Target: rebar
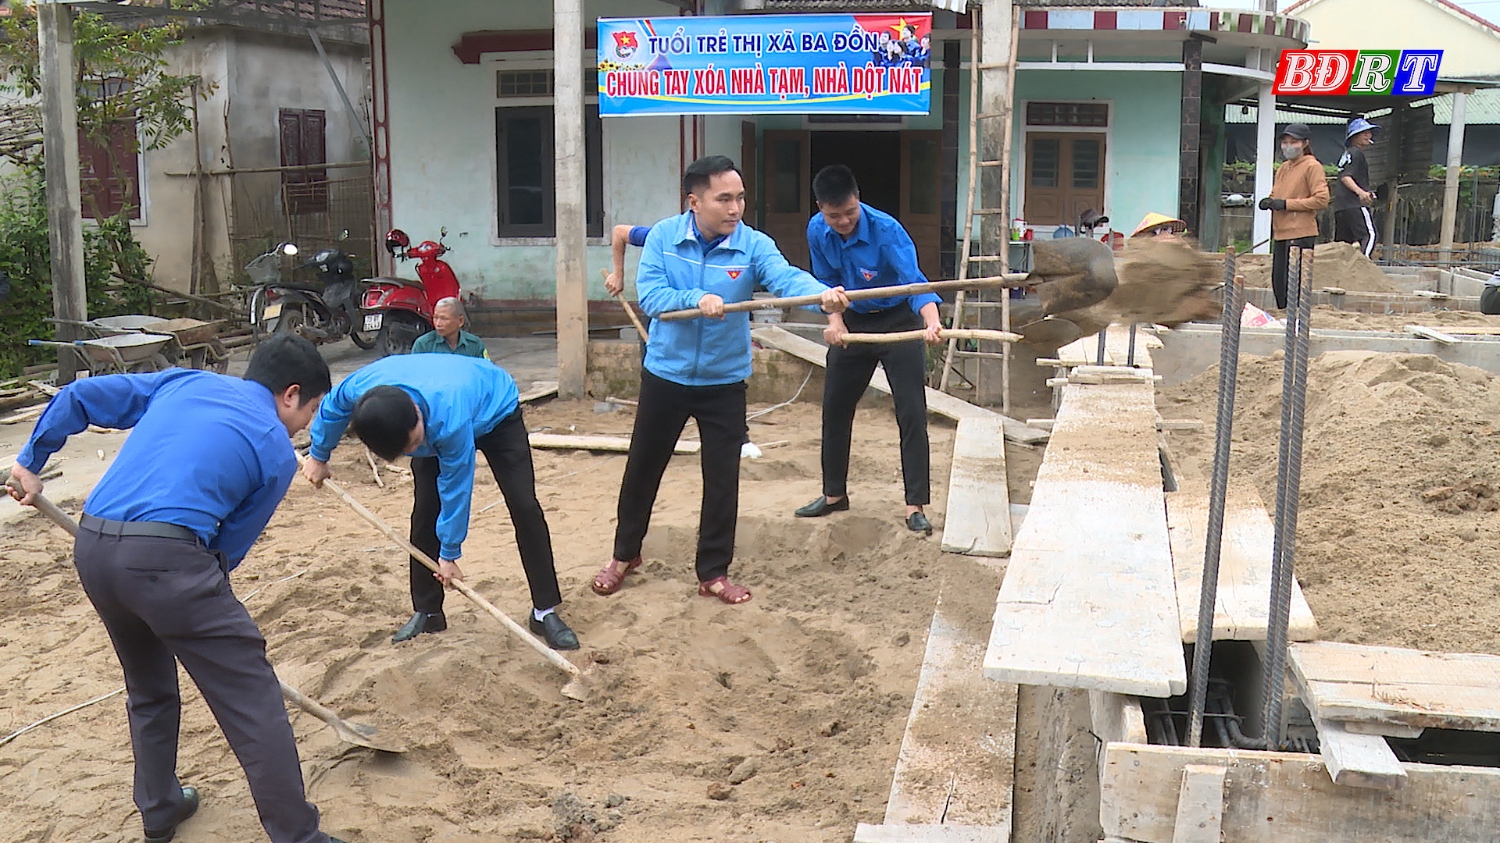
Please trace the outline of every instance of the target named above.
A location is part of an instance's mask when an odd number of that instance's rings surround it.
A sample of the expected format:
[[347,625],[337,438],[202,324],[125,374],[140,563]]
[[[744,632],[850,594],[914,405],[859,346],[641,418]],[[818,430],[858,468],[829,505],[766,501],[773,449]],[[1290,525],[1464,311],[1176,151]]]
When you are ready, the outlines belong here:
[[1215,422],[1215,447],[1209,493],[1209,503],[1199,607],[1191,679],[1188,746],[1201,747],[1209,677],[1210,657],[1222,545],[1223,526],[1229,467],[1244,293],[1243,279],[1236,276],[1236,257],[1233,248],[1226,250],[1217,411]]
[[1106,364],[1106,349],[1108,326],[1105,326],[1098,334],[1097,365],[1102,366]]
[[1267,655],[1264,676],[1265,700],[1263,734],[1269,749],[1280,749],[1283,735],[1282,712],[1284,696],[1290,607],[1294,569],[1294,557],[1301,465],[1310,327],[1312,260],[1311,250],[1297,248],[1289,253],[1287,326],[1282,405],[1282,422],[1278,466],[1278,491],[1266,649]]
[[1136,347],[1137,337],[1137,324],[1133,323],[1129,327],[1127,358],[1127,367],[1135,368]]

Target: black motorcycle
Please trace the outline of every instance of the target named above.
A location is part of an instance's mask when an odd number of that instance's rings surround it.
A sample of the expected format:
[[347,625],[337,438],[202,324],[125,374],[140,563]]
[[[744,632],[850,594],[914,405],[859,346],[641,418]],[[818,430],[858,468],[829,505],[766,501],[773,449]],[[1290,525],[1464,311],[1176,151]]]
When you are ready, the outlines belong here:
[[364,331],[360,314],[361,290],[351,256],[337,248],[322,249],[297,268],[314,270],[314,280],[283,280],[280,270],[280,256],[296,256],[298,250],[294,244],[283,244],[253,260],[247,270],[256,284],[251,297],[250,311],[252,324],[257,331],[271,333],[296,333],[318,344],[335,342],[347,336],[360,348],[369,349],[375,346],[375,333]]

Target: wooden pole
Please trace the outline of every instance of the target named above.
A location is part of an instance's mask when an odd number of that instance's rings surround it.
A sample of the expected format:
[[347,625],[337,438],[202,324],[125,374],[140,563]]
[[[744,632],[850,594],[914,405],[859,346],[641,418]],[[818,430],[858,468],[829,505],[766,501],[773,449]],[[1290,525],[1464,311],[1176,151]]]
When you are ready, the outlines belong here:
[[[963,339],[978,340],[1008,343],[1018,342],[1024,339],[1021,335],[1003,331],[976,329],[945,329],[940,330],[940,337],[951,342]],[[843,338],[845,343],[870,344],[891,343],[924,339],[926,332],[923,328],[905,331],[882,333],[848,333]]]
[[587,292],[585,269],[586,203],[586,168],[584,138],[582,0],[554,0],[555,148],[556,277],[559,385],[559,397],[568,401],[583,398],[586,390],[588,333]]
[[[971,81],[980,85],[979,114],[1003,114],[1010,109],[1012,38],[1012,22],[1016,14],[1012,0],[985,0],[981,3],[980,52],[983,61],[971,62]],[[989,214],[981,217],[980,250],[985,255],[1008,255],[1009,232],[1003,214]],[[1000,366],[980,364],[976,402],[982,405],[1003,404],[1006,366]],[[1004,154],[1004,119],[983,119],[978,128],[981,161],[1002,161]],[[979,208],[1003,208],[1003,166],[983,168],[979,175]],[[991,308],[981,315],[980,328],[1004,327],[1004,317],[997,321]],[[1002,310],[1008,300],[1008,291],[1002,301]],[[1001,272],[1009,271],[1009,267],[1002,266]]]
[[[1008,274],[1007,275],[973,279],[915,283],[845,291],[850,301],[969,289],[1025,286],[1029,274]],[[725,313],[744,312],[766,308],[796,307],[820,303],[821,294],[769,299],[751,300],[729,303],[724,306]],[[670,321],[702,317],[702,312],[699,307],[663,313],[657,319],[664,321]]]
[[[42,105],[43,147],[46,164],[45,194],[47,205],[54,312],[55,318],[82,322],[88,319],[80,197],[80,171],[75,81],[76,65],[74,56],[73,9],[64,3],[40,2],[36,4]],[[64,384],[73,381],[79,359],[70,348],[59,352],[58,382]],[[58,339],[71,340],[84,338],[77,327],[59,324]]]
[[1440,262],[1446,265],[1451,263],[1456,230],[1460,174],[1462,163],[1465,128],[1466,93],[1460,90],[1452,94],[1452,116],[1448,139],[1448,149],[1440,238]]
[[[1010,42],[1006,80],[1007,86],[1001,144],[1000,187],[997,207],[1003,210],[1000,216],[1001,229],[997,254],[1000,256],[1001,272],[1009,272],[1010,223],[1012,216],[1010,204],[1010,178],[1015,92],[1019,43],[1020,14],[1012,6]],[[1002,349],[1002,416],[1011,413],[1012,347],[1007,342]],[[1008,332],[1012,329],[1010,291],[1002,292],[1001,331]]]

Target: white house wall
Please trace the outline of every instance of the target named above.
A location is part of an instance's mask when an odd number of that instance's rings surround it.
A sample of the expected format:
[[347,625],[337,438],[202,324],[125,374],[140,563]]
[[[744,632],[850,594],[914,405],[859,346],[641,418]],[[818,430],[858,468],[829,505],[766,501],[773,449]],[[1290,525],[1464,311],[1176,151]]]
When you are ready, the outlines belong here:
[[[386,58],[389,111],[391,213],[393,224],[416,239],[434,239],[445,225],[453,252],[447,256],[465,290],[493,300],[549,300],[555,297],[555,249],[550,238],[497,240],[494,158],[495,65],[489,61],[465,66],[451,50],[466,32],[551,30],[551,3],[495,3],[488,0],[444,0],[441,14],[433,14],[431,4],[414,0],[387,0],[385,6],[387,41]],[[682,168],[678,117],[632,117],[604,119],[604,230],[617,223],[648,224],[679,211],[678,185]],[[674,16],[673,5],[647,0],[587,0],[584,19],[625,16]],[[706,118],[699,152],[739,156],[739,118]],[[609,265],[608,239],[595,239],[588,250],[590,299],[606,299],[599,270]],[[414,270],[408,265],[397,270],[409,276]],[[627,261],[633,266],[637,255],[632,248]]]

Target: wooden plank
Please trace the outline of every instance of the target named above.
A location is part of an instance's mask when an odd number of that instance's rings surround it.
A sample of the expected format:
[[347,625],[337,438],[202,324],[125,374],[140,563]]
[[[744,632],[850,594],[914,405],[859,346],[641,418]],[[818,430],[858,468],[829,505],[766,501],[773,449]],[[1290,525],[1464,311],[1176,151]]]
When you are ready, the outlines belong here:
[[1406,325],[1404,330],[1417,336],[1433,340],[1445,345],[1452,345],[1461,342],[1456,337],[1435,328],[1417,325]]
[[854,837],[854,843],[1010,843],[1010,829],[1008,825],[994,826],[969,826],[945,824],[939,825],[874,825],[858,823]]
[[518,396],[519,403],[524,404],[532,402],[548,397],[555,396],[558,392],[559,386],[557,382],[549,381],[533,382],[531,387]]
[[[1078,339],[1055,352],[1060,366],[1069,367],[1084,365],[1098,365],[1098,333]],[[1126,366],[1129,358],[1129,326],[1112,325],[1107,330],[1104,366]],[[1163,348],[1163,341],[1148,329],[1140,328],[1137,333],[1135,365],[1139,368],[1154,369],[1150,350]]]
[[[627,437],[538,433],[530,433],[529,438],[531,447],[537,449],[584,450],[628,453],[631,439]],[[673,452],[677,454],[698,454],[702,443],[694,441],[679,441]]]
[[1099,691],[1090,691],[1089,695],[1092,732],[1102,742],[1146,743],[1148,739],[1141,704],[1137,697]]
[[[929,411],[956,421],[966,418],[1001,418],[1006,439],[1023,444],[1035,444],[1047,441],[1049,433],[1031,428],[1015,420],[931,388],[926,388],[926,402]],[[752,338],[764,345],[790,354],[818,366],[826,368],[827,347],[811,340],[798,336],[778,327],[771,326],[752,329]],[[885,394],[890,394],[891,390],[884,371],[877,368],[869,387]]]
[[1218,765],[1187,764],[1183,770],[1173,834],[1172,843],[1220,843],[1226,768]]
[[1500,732],[1500,656],[1476,654],[1452,654],[1328,642],[1295,644],[1290,650],[1290,663],[1301,694],[1314,716],[1330,721],[1357,721],[1376,730],[1387,724],[1403,728],[1441,728],[1470,731]]
[[1338,785],[1387,790],[1395,790],[1404,787],[1408,776],[1383,736],[1357,734],[1347,731],[1341,723],[1313,717],[1319,738],[1320,752],[1332,780]]
[[[1226,502],[1213,635],[1214,640],[1264,641],[1267,633],[1274,526],[1252,485],[1231,482]],[[1169,526],[1182,642],[1194,642],[1196,637],[1208,516],[1208,487],[1201,477],[1178,474],[1178,491],[1166,494],[1167,518]],[[1300,588],[1294,578],[1289,630],[1291,641],[1309,641],[1317,638],[1317,624]]]
[[943,551],[975,556],[1000,557],[1010,554],[1012,539],[1003,429],[1002,420],[966,418],[959,421],[956,432],[941,547]]
[[1184,692],[1186,683],[1155,427],[1154,387],[1148,380],[1100,386],[1069,386],[1065,390],[1051,441],[1039,470],[1027,518],[1015,541],[999,597],[984,670],[990,678],[1010,683],[1080,688],[1161,698]]
[[[1500,335],[1500,326],[1494,325],[1455,325],[1446,326],[1436,329],[1449,334],[1462,335],[1477,335],[1481,336]],[[1419,326],[1430,330],[1432,326]]]
[[946,616],[940,603],[932,619],[917,687],[898,756],[884,820],[887,826],[940,825],[995,827],[1009,824],[1012,786],[1016,687],[998,687],[984,679],[981,669],[986,643],[984,629],[965,629]]
[[1222,836],[1223,843],[1314,843],[1379,841],[1383,843],[1493,843],[1500,823],[1500,770],[1471,767],[1403,764],[1410,780],[1402,791],[1384,791],[1334,785],[1319,757],[1307,755],[1110,743],[1104,748],[1100,817],[1104,835],[1151,843],[1172,843],[1182,774],[1189,764],[1226,766]]

